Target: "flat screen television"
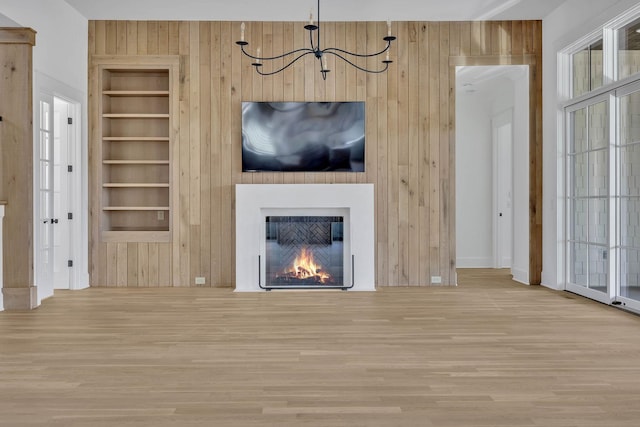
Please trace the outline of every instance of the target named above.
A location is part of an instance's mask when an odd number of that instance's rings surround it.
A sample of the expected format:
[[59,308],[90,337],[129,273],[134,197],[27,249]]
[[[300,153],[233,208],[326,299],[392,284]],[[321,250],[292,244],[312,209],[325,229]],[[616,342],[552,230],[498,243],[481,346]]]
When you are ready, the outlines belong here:
[[323,171],[346,172],[364,172],[365,164],[365,102],[242,102],[242,164],[243,172],[319,172]]

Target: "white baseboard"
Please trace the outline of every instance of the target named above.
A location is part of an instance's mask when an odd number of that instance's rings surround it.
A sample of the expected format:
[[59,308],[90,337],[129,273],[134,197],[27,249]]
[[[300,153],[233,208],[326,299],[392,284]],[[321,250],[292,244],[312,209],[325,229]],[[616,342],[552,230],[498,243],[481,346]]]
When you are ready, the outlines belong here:
[[513,280],[524,284],[529,285],[529,275],[527,271],[519,269],[512,268],[512,272]]

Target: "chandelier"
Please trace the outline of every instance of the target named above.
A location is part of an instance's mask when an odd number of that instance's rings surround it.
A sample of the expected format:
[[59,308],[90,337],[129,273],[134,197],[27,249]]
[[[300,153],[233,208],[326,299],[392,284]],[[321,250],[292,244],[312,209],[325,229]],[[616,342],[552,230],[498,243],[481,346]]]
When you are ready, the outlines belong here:
[[[318,61],[323,79],[326,80],[327,73],[331,71],[328,67],[327,62],[327,56],[331,55],[344,61],[359,70],[370,73],[384,73],[388,68],[389,64],[393,62],[389,56],[391,42],[397,38],[391,34],[391,22],[387,20],[387,35],[382,39],[386,42],[386,46],[380,51],[373,53],[356,53],[335,47],[330,47],[322,48],[321,43],[320,0],[318,0],[318,17],[317,24],[314,24],[313,16],[313,12],[311,12],[308,24],[303,27],[309,32],[310,47],[297,49],[275,56],[266,57],[261,55],[261,48],[257,47],[255,55],[249,53],[244,48],[250,44],[245,39],[245,22],[241,24],[240,40],[235,43],[240,46],[242,53],[253,60],[251,65],[254,66],[257,73],[264,76],[274,75],[288,68],[302,58],[308,55],[314,55]],[[383,54],[386,53],[385,59],[380,62],[383,64],[380,69],[370,69],[357,65],[354,61],[358,58],[364,58],[375,57]],[[286,58],[285,65],[277,69],[266,72],[262,70],[263,62],[277,60]]]

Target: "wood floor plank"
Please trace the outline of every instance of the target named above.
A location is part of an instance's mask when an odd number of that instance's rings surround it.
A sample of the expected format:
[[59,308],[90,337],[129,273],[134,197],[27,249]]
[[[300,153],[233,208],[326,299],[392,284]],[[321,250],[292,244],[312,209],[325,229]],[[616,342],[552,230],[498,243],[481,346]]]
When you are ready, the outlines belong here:
[[640,403],[640,317],[567,293],[516,284],[504,270],[460,270],[458,287],[384,287],[375,292],[294,292],[238,293],[222,288],[91,288],[80,291],[58,291],[34,312],[0,312],[0,425],[15,426],[320,426],[615,427],[637,426]]

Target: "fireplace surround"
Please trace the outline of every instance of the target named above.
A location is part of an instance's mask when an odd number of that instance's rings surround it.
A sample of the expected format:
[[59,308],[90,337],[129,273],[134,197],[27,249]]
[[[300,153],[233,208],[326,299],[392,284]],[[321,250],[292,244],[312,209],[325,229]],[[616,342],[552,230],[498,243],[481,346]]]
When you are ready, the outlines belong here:
[[[375,291],[374,254],[374,205],[372,184],[236,184],[236,291],[244,292],[294,288],[309,289],[340,289],[358,291]],[[301,267],[284,271],[273,266],[277,264],[268,253],[287,253],[285,265],[294,258],[293,249],[297,249],[296,260],[302,247],[308,253],[314,252],[318,266],[313,269],[312,275],[317,278],[302,279],[294,274],[294,270],[308,272],[309,268]],[[307,234],[303,227],[312,227],[308,235],[314,235],[308,243],[298,241]],[[332,276],[327,282],[320,278],[326,271]]]

